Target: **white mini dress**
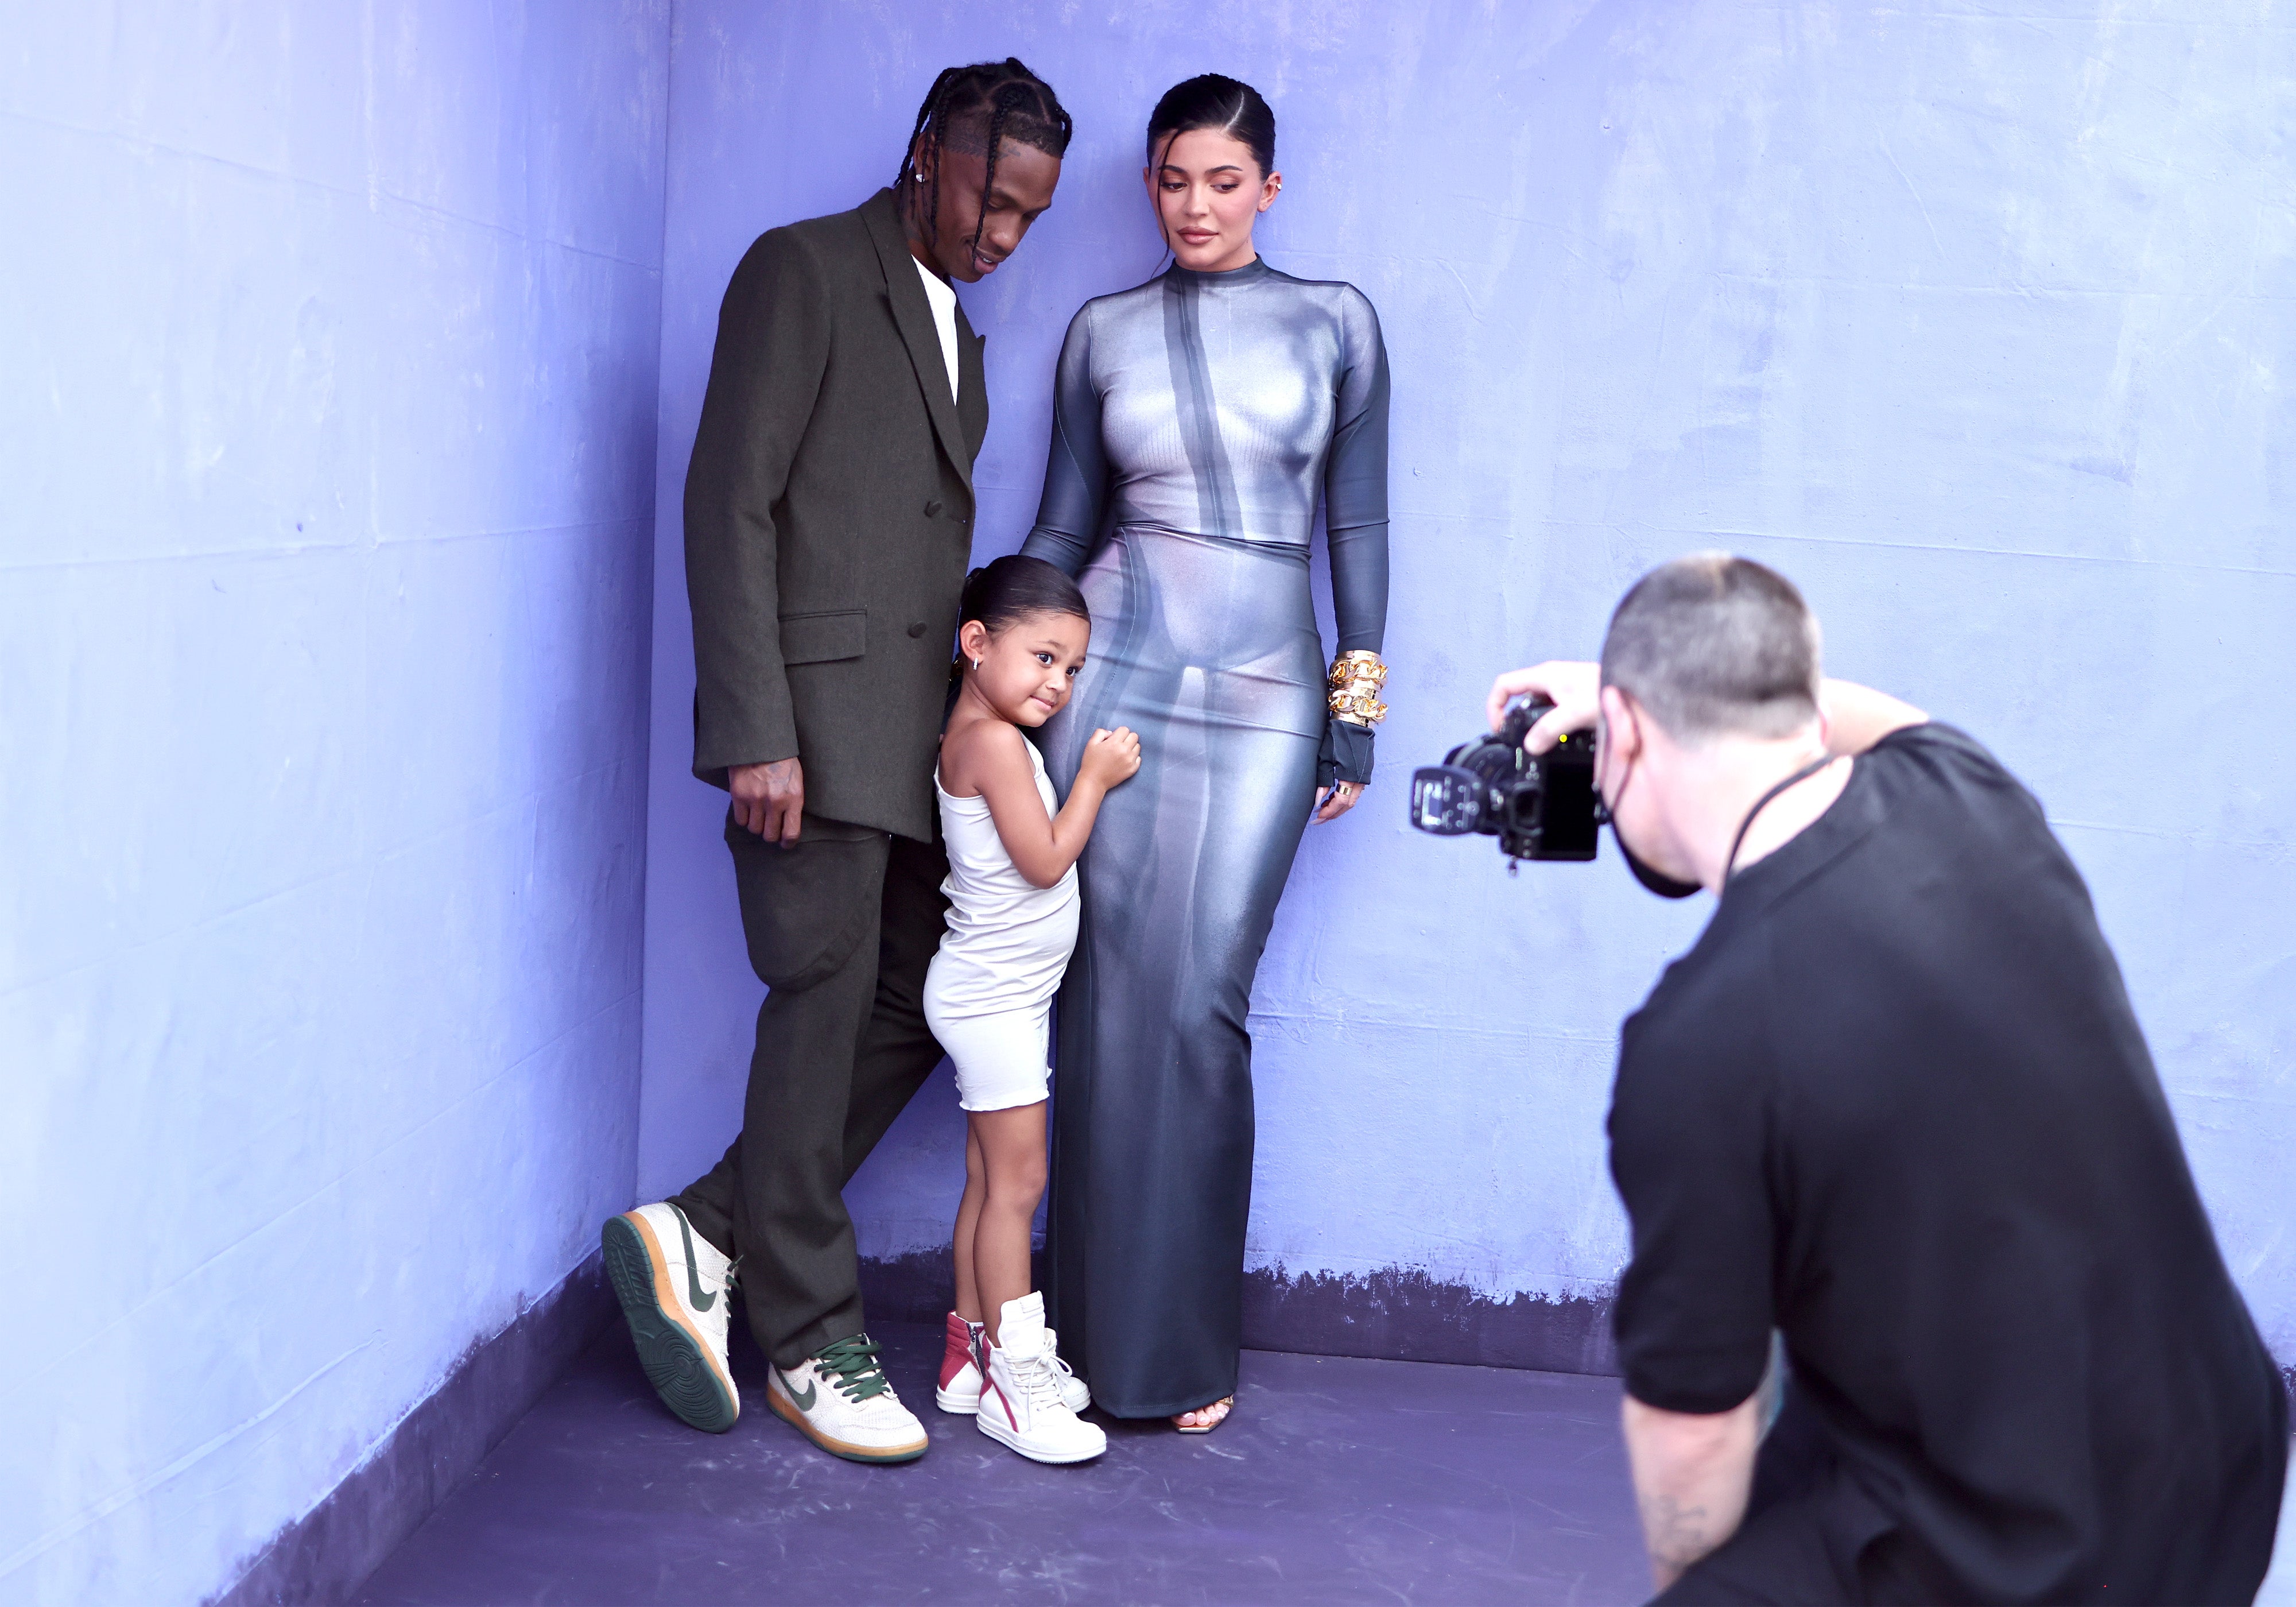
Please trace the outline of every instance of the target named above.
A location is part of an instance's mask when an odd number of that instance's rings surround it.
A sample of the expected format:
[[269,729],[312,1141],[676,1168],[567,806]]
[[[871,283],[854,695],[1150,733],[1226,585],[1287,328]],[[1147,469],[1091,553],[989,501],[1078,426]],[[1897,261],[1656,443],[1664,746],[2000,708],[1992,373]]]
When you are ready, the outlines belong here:
[[[929,1026],[954,1063],[962,1108],[969,1111],[996,1111],[1043,1102],[1049,1093],[1049,1012],[1078,939],[1079,902],[1078,873],[1072,865],[1052,888],[1037,889],[1020,873],[998,835],[986,798],[956,798],[940,788],[937,767],[935,783],[949,870],[941,890],[951,901],[946,931],[924,985],[924,1008]],[[1036,746],[1023,740],[1048,816],[1057,810],[1055,794]]]

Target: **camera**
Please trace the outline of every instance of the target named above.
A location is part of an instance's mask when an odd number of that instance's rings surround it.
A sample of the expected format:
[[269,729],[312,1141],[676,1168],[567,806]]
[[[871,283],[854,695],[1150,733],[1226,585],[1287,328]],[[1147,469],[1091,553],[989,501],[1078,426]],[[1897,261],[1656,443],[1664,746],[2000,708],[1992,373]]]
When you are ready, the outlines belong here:
[[1441,765],[1419,767],[1414,774],[1410,801],[1412,825],[1440,837],[1476,833],[1496,836],[1513,870],[1517,860],[1593,860],[1598,845],[1597,794],[1594,776],[1595,744],[1592,732],[1568,733],[1543,755],[1530,756],[1521,746],[1529,728],[1554,705],[1536,697],[1510,704],[1499,732],[1454,747]]

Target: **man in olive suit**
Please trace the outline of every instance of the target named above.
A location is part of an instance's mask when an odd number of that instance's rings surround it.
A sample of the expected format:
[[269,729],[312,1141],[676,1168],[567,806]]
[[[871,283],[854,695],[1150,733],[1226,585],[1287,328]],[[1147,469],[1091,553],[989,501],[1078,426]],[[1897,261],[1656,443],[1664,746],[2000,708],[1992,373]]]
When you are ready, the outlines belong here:
[[647,1375],[672,1410],[693,1427],[723,1432],[740,1412],[726,1351],[734,1290],[771,1365],[769,1404],[824,1449],[857,1462],[906,1462],[927,1449],[923,1427],[898,1401],[864,1331],[854,1238],[840,1189],[941,1057],[922,1011],[922,982],[944,928],[932,767],[975,512],[971,469],[988,422],[980,347],[949,284],[993,273],[1052,200],[1070,124],[1050,88],[1012,60],[943,71],[922,106],[897,184],[849,211],[767,232],[742,258],[726,292],[685,494],[685,545],[696,654],[695,775],[731,792],[726,828],[750,959],[770,991],[760,1011],[741,1131],[715,1168],[674,1198],[615,1217],[603,1229],[605,1258]]

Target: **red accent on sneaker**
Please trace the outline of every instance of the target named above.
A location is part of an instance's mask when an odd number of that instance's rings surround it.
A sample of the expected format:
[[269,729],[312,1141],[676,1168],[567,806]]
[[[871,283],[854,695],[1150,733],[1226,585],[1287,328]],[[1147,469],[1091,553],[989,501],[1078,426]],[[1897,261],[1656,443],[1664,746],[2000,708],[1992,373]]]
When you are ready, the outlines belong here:
[[939,1387],[945,1390],[951,1384],[969,1362],[977,1364],[971,1325],[952,1311],[947,1316],[945,1325],[945,1350],[939,1375]]
[[1004,1411],[1009,1424],[1017,1431],[1018,1426],[1017,1416],[1001,1389],[983,1370],[983,1398],[984,1406],[988,1393],[992,1390],[996,1392],[999,1404]]

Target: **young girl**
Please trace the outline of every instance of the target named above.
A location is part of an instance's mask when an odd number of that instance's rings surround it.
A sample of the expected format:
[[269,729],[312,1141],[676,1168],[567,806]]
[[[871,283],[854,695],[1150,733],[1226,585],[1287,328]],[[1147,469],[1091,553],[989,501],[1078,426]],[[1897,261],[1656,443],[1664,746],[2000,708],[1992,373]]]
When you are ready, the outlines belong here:
[[1074,868],[1107,791],[1139,769],[1139,740],[1126,727],[1091,734],[1066,804],[1058,809],[1042,760],[1021,730],[1039,726],[1067,702],[1090,636],[1089,613],[1078,586],[1049,562],[1007,555],[970,576],[961,603],[962,681],[946,726],[935,781],[950,871],[942,889],[952,901],[946,933],[927,976],[923,1005],[933,1033],[952,1060],[968,1125],[966,1181],[954,1234],[956,1310],[950,1315],[937,1402],[945,1411],[976,1413],[980,1431],[1027,1457],[1047,1464],[1086,1461],[1106,1449],[1104,1431],[1077,1418],[1090,1395],[1060,1359],[1030,1274],[1030,1226],[1046,1185],[1049,1013],[1078,933],[1078,878]]

